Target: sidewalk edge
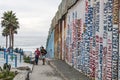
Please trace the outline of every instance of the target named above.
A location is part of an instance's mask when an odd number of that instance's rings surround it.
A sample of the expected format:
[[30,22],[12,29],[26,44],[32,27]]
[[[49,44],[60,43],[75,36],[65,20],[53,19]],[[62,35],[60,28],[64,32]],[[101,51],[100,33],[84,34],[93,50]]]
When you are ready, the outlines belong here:
[[49,65],[55,69],[61,76],[61,78],[62,76],[64,80],[68,80],[69,79],[65,77],[62,72],[58,70],[56,66],[50,61],[48,61]]

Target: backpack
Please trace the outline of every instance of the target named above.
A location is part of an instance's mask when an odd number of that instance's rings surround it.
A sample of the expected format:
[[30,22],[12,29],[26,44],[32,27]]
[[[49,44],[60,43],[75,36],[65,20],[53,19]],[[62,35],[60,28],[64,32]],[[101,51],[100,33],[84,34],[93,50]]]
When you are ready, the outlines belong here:
[[44,52],[45,56],[47,53],[47,51],[45,49]]
[[44,49],[45,50],[41,50],[42,55],[46,55],[47,53],[48,52]]

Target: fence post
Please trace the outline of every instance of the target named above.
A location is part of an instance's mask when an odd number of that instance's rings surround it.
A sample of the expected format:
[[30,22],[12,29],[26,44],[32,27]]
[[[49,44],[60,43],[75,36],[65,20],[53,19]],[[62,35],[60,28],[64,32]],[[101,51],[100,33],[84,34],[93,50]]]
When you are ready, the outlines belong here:
[[15,67],[17,67],[17,55],[15,55]]
[[6,62],[8,65],[8,54],[6,54]]
[[6,52],[6,49],[4,47],[4,60],[6,56],[6,54],[5,56]]
[[13,49],[10,48],[10,55],[13,56]]
[[21,56],[22,54],[20,52],[20,64],[21,62]]

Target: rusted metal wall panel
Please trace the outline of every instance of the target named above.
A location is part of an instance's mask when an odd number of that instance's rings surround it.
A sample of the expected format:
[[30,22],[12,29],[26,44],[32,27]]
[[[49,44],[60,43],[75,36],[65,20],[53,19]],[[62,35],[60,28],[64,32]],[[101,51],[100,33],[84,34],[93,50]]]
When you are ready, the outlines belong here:
[[60,58],[59,57],[59,30],[58,23],[55,28],[54,37],[54,54],[56,59]]

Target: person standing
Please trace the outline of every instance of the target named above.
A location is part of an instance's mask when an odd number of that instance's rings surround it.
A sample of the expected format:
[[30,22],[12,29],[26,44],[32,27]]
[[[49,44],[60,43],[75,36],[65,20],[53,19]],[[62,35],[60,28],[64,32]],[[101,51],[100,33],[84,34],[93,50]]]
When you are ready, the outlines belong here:
[[41,47],[41,50],[40,51],[42,55],[42,60],[44,66],[45,64],[45,57],[47,53],[47,51],[43,48],[45,47]]
[[35,50],[35,61],[36,65],[38,65],[38,61],[40,54],[40,52],[38,48]]

